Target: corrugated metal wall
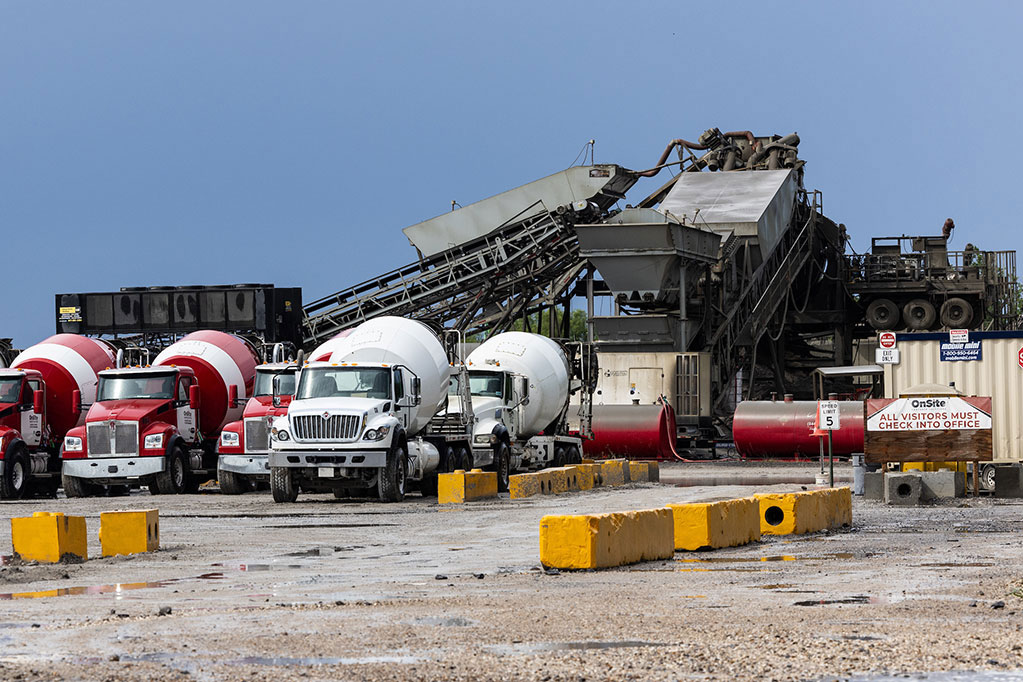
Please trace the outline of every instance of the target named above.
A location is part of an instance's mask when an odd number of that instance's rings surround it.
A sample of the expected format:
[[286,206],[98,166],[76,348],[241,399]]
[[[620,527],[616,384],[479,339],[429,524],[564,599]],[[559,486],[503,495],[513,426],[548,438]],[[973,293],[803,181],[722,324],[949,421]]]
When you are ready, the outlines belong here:
[[1023,461],[1023,370],[1019,363],[1019,355],[1023,345],[1023,332],[975,332],[970,334],[970,340],[981,340],[981,361],[967,361],[943,362],[939,360],[939,343],[941,338],[948,339],[947,334],[899,334],[897,344],[900,351],[900,365],[885,365],[885,397],[893,398],[913,386],[924,383],[948,384],[954,382],[956,388],[965,395],[992,397],[994,460]]

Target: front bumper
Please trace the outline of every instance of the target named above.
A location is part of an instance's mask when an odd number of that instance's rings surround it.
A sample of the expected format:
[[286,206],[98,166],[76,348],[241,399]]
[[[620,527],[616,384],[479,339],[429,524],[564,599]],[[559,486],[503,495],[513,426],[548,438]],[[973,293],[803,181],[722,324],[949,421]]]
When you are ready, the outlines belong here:
[[129,457],[91,458],[68,460],[64,460],[62,470],[64,475],[101,481],[108,480],[118,480],[138,478],[163,472],[165,468],[165,457],[154,456],[150,457]]
[[269,476],[269,454],[219,454],[218,469],[224,471],[247,476]]
[[361,448],[348,451],[340,450],[273,450],[269,456],[269,467],[302,468],[339,467],[367,469],[382,468],[386,465],[387,448],[373,449]]

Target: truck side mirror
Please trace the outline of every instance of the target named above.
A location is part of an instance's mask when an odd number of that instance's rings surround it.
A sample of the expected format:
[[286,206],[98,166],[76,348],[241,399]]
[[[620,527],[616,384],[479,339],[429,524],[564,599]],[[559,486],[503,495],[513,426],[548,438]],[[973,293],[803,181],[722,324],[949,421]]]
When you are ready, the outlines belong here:
[[82,406],[81,399],[81,393],[79,389],[72,390],[72,412],[77,415],[81,410]]
[[419,377],[413,377],[411,383],[412,401],[412,405],[418,406],[421,402],[421,381]]
[[520,393],[521,401],[522,405],[529,405],[529,382],[528,377],[520,377]]
[[189,388],[188,397],[189,395],[189,407],[194,410],[198,410],[200,405],[200,394],[198,385],[192,384]]
[[233,409],[238,407],[238,386],[234,384],[230,384],[228,388],[229,398],[229,407]]
[[44,408],[44,395],[45,395],[43,390],[35,390],[33,394],[33,411],[37,414],[43,414]]
[[277,374],[273,376],[272,383],[272,405],[275,407],[281,407],[281,399],[282,375]]

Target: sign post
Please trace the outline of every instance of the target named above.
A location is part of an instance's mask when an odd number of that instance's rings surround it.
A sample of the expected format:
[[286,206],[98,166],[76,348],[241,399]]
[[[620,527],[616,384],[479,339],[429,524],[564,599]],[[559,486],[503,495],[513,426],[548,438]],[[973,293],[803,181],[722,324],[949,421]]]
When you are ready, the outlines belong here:
[[830,473],[829,474],[830,487],[834,487],[833,433],[833,430],[840,429],[840,403],[836,400],[823,400],[818,402],[818,420],[817,429],[822,431],[826,430],[828,438],[828,452]]

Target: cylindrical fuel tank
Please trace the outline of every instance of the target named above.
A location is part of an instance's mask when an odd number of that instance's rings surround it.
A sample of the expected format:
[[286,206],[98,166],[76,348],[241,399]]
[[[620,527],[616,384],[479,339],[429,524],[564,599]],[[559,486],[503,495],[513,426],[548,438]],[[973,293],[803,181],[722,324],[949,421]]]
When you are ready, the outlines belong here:
[[675,424],[674,412],[668,404],[649,405],[604,405],[594,406],[592,424],[593,439],[584,442],[584,453],[590,457],[600,458],[611,457],[615,458],[671,460],[675,458],[674,452]]
[[529,403],[523,407],[519,433],[526,438],[540,433],[558,417],[564,408],[568,399],[570,370],[568,360],[561,346],[547,337],[535,334],[512,331],[493,336],[470,353],[466,361],[469,371],[506,370],[526,376],[529,381]]
[[[774,457],[819,456],[819,438],[811,435],[816,417],[817,403],[813,401],[743,401],[736,407],[732,425],[733,439],[737,452],[746,457]],[[864,451],[864,404],[860,401],[841,401],[840,406],[840,429],[832,433],[832,449],[835,454],[843,456]]]
[[57,334],[24,350],[12,362],[12,368],[34,369],[42,373],[46,388],[46,407],[47,417],[53,437],[62,438],[70,428],[83,423],[87,409],[73,410],[72,392],[76,389],[80,391],[82,404],[87,406],[95,401],[98,381],[98,372],[113,367],[116,361],[116,355],[113,349],[103,341],[72,334]]
[[380,363],[406,366],[421,381],[421,404],[410,408],[409,435],[414,435],[424,428],[431,418],[446,405],[451,369],[442,343],[430,328],[419,322],[403,318],[386,316],[372,319],[361,324],[340,340],[330,358],[331,363],[354,362]]
[[341,346],[342,340],[348,336],[353,330],[351,329],[346,329],[321,344],[310,353],[307,359],[312,362],[323,361],[327,361],[335,350]]
[[[153,366],[183,366],[191,368],[194,372],[200,388],[200,402],[198,422],[200,432],[207,437],[214,435],[227,423],[241,418],[244,404],[253,391],[258,356],[254,348],[242,338],[215,330],[204,330],[191,333],[162,351],[153,362]],[[236,385],[238,392],[238,407],[229,407],[229,385]]]

